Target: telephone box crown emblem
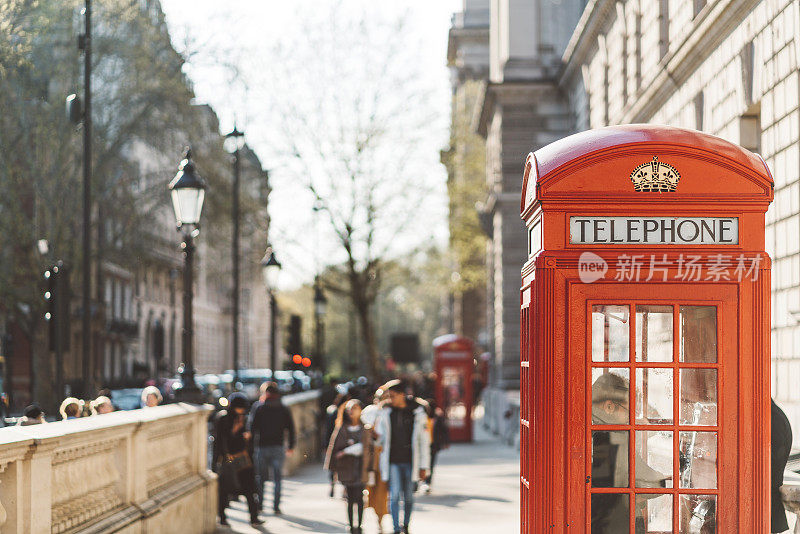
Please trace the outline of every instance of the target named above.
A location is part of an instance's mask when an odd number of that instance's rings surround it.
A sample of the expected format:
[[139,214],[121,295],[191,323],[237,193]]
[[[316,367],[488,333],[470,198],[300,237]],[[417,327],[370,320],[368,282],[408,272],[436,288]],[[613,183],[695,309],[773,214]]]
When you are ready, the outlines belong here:
[[653,157],[652,161],[640,165],[635,168],[631,174],[630,178],[634,185],[635,192],[674,192],[680,179],[680,175],[676,168],[671,165],[659,161],[657,157]]

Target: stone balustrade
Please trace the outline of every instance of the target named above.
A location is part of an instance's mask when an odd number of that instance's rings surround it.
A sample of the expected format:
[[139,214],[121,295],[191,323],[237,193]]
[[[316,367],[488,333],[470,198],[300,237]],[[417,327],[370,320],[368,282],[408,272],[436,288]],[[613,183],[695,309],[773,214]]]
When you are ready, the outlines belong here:
[[217,489],[216,476],[207,469],[207,424],[210,408],[183,404],[168,405],[48,424],[0,429],[0,532],[25,534],[120,533],[213,533],[215,528]]
[[314,390],[283,396],[283,402],[291,411],[296,431],[296,444],[295,453],[286,459],[285,470],[287,474],[293,473],[302,465],[307,462],[316,460],[320,453],[320,435],[318,422],[318,416],[320,391]]

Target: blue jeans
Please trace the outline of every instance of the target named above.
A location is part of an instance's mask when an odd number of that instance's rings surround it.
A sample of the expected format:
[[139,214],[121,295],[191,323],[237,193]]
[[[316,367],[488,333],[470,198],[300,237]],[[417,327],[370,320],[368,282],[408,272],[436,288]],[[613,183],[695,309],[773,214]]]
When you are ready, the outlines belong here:
[[285,452],[284,447],[280,445],[254,448],[254,461],[256,469],[256,480],[258,491],[260,495],[260,504],[263,510],[265,487],[266,482],[270,477],[270,469],[274,486],[273,510],[278,510],[280,504],[281,492],[282,472],[285,459]]
[[[412,465],[408,463],[390,464],[389,484],[390,492],[390,511],[392,518],[395,532],[401,531],[403,525],[408,525],[413,507],[413,488]],[[401,492],[403,493],[404,509],[404,520],[402,526],[400,522],[400,514],[399,505]]]

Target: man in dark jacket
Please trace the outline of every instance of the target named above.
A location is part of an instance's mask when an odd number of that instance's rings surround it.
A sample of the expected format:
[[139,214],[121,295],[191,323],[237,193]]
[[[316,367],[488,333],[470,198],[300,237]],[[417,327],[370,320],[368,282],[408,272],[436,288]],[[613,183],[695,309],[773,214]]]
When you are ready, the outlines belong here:
[[783,484],[783,475],[791,449],[792,441],[792,432],[790,424],[784,413],[772,399],[771,404],[771,495],[772,502],[771,513],[771,533],[785,532],[789,528],[784,507],[781,498],[780,488]]
[[[264,486],[270,475],[270,470],[274,483],[274,491],[273,510],[276,515],[280,515],[280,507],[282,471],[286,456],[292,454],[295,446],[295,430],[293,420],[289,409],[281,402],[279,390],[277,384],[273,382],[265,382],[261,387],[261,396],[251,409],[247,424],[248,431],[252,437],[254,446],[254,460],[256,467],[256,480],[261,498],[260,502],[263,510],[264,496]],[[284,448],[288,433],[288,449]]]

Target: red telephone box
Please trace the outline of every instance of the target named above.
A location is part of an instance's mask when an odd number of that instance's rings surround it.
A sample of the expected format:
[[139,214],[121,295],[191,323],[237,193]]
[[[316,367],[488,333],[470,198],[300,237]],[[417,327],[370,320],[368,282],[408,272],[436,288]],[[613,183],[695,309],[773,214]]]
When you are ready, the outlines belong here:
[[473,379],[474,361],[474,343],[468,339],[451,334],[438,337],[433,341],[436,377],[435,388],[436,402],[444,411],[449,430],[450,440],[454,442],[472,442]]
[[770,263],[765,251],[765,213],[773,197],[773,180],[762,158],[737,146],[701,132],[649,125],[629,125],[588,131],[562,139],[529,155],[525,166],[521,209],[529,234],[529,258],[522,270],[521,311],[521,471],[522,533],[650,534],[655,533],[768,533],[769,529]]

